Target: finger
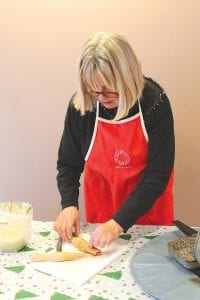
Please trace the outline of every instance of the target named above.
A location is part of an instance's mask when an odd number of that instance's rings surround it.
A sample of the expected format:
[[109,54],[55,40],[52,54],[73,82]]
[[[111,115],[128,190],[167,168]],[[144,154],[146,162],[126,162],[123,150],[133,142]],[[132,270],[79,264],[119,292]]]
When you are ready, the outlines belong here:
[[75,227],[75,236],[77,236],[78,237],[80,233],[80,222],[79,221],[74,225]]
[[97,247],[104,248],[107,244],[107,242],[104,238],[99,241],[99,246]]
[[65,222],[61,223],[61,225],[59,231],[60,236],[65,240],[68,240],[69,239],[67,233],[67,224],[68,223]]
[[111,244],[114,239],[114,238],[111,234],[107,234],[107,235],[104,234],[100,237],[99,242],[99,247],[104,248],[102,247],[109,246]]
[[73,224],[72,223],[68,223],[66,227],[66,235],[68,240],[71,240],[73,236],[72,233],[73,228]]
[[106,244],[107,246],[111,245],[111,244],[114,240],[114,238],[110,238],[112,237],[108,238]]
[[99,247],[99,241],[103,233],[102,230],[102,225],[98,225],[95,230],[92,234],[89,242],[90,247]]
[[57,222],[56,221],[53,225],[55,231],[57,232],[58,230],[57,226]]
[[61,235],[61,231],[62,223],[61,222],[58,222],[54,223],[54,227],[55,231],[59,234],[57,235]]
[[54,228],[56,231],[60,231],[61,227],[63,223],[66,223],[66,219],[60,214],[59,216],[54,223]]
[[92,234],[89,241],[89,245],[90,247],[94,247],[94,233],[92,233]]
[[101,236],[99,235],[95,235],[93,239],[93,246],[96,247],[100,247]]

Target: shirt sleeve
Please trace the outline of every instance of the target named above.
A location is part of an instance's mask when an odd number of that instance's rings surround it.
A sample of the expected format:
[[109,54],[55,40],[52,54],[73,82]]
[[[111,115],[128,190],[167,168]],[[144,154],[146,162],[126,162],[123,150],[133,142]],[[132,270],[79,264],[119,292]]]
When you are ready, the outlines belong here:
[[78,202],[79,190],[80,183],[79,182],[81,173],[83,172],[84,164],[84,159],[81,150],[81,132],[78,120],[80,118],[79,113],[74,108],[71,101],[70,101],[66,115],[64,129],[61,140],[58,153],[57,168],[58,171],[57,180],[58,189],[60,193],[61,197],[61,203],[62,209],[71,206],[78,206]]
[[120,224],[122,228],[126,231],[136,222],[138,218],[145,214],[152,207],[155,202],[164,191],[167,185],[174,163],[175,150],[174,129],[173,117],[170,104],[168,98],[165,93],[160,94],[158,102],[151,106],[151,107],[147,113],[145,123],[149,137],[148,150],[148,158],[146,167],[144,171],[144,175],[142,180],[136,187],[125,201],[117,212],[113,217],[114,220]]

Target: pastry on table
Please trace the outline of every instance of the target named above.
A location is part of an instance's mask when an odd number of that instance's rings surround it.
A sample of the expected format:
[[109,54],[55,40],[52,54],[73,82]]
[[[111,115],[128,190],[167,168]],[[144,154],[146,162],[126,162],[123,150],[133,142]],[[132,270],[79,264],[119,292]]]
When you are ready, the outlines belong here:
[[91,256],[85,253],[67,252],[55,252],[53,253],[35,253],[31,256],[31,260],[34,262],[51,261],[57,262],[64,261],[68,261],[75,260]]
[[101,255],[101,250],[97,248],[93,247],[91,247],[89,246],[89,242],[88,242],[84,239],[81,237],[73,237],[71,241],[74,246],[79,250],[86,253],[90,254],[94,256]]

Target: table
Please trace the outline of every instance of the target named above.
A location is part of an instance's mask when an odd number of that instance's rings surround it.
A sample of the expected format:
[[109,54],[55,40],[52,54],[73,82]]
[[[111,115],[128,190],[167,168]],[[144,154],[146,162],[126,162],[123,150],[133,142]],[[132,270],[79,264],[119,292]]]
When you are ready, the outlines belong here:
[[[35,270],[31,268],[30,259],[30,255],[36,252],[48,252],[55,248],[57,240],[57,235],[53,228],[53,222],[33,221],[33,231],[31,240],[26,247],[16,253],[6,253],[0,252],[0,300],[28,299],[55,300],[68,300],[72,299],[85,300],[141,300],[152,299],[142,291],[135,283],[130,271],[130,261],[133,254],[141,247],[151,239],[159,235],[175,230],[174,226],[149,226],[135,225],[120,237],[130,241],[130,246],[124,254],[110,265],[105,268],[91,279],[80,287],[74,286],[61,279],[52,276]],[[81,224],[81,232],[85,233],[89,233],[94,230],[95,224]]]

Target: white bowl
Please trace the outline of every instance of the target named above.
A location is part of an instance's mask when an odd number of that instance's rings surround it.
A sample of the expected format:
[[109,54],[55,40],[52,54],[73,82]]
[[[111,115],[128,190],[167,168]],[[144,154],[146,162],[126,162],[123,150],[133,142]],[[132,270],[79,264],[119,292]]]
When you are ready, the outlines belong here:
[[31,234],[32,216],[32,206],[27,202],[5,202],[0,204],[0,251],[10,252],[17,251],[24,247],[28,242],[30,238]]

